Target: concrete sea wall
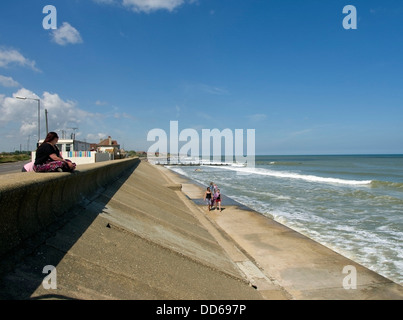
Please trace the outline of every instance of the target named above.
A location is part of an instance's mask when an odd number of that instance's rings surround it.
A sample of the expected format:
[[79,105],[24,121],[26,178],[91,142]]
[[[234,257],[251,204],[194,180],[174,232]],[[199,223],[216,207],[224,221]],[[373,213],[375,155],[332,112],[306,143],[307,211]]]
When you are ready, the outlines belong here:
[[0,182],[0,257],[19,244],[25,239],[37,233],[63,215],[74,206],[92,196],[96,191],[117,179],[123,172],[136,166],[141,161],[137,158],[117,160],[80,166],[76,173],[45,173],[25,172],[2,175]]

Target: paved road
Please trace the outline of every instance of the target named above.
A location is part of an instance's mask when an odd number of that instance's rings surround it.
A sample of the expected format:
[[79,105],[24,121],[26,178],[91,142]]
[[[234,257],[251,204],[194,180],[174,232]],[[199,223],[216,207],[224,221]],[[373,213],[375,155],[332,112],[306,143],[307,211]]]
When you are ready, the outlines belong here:
[[27,161],[23,161],[8,163],[1,163],[0,166],[0,175],[3,174],[13,173],[17,172],[21,172],[22,167],[27,163],[31,161],[29,160],[25,160]]

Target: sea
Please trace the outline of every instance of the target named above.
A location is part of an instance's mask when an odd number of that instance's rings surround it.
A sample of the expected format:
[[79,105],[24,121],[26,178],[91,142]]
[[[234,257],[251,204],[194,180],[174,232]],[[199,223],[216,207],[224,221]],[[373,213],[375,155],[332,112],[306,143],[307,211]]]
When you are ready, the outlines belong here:
[[172,170],[206,186],[213,182],[217,184],[222,194],[318,242],[356,262],[403,286],[403,155],[342,155],[266,156],[260,155],[255,158],[255,167],[205,165],[197,166],[166,166]]

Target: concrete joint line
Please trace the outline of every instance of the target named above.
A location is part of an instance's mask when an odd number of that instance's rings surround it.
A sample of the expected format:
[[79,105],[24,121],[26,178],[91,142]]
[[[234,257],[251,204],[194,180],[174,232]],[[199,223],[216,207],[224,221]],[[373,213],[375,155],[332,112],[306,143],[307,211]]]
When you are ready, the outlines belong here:
[[[134,212],[143,216],[155,222],[160,225],[163,225],[168,226],[177,232],[183,233],[194,239],[200,239],[207,242],[211,240],[204,238],[202,238],[194,234],[189,233],[186,229],[181,228],[176,225],[149,214],[146,212],[137,208],[136,208]],[[129,209],[130,210],[132,210],[132,208],[124,203],[118,200],[110,198],[111,201],[119,203],[119,205],[123,206]],[[107,208],[102,211],[102,214],[104,214],[104,217],[109,218],[108,216],[110,213],[108,212],[108,208]]]
[[166,246],[156,241],[151,240],[133,232],[121,226],[108,222],[106,226],[108,228],[125,233],[136,238],[140,239],[145,242],[160,248],[188,260],[203,266],[218,273],[223,274],[233,279],[240,281],[245,281],[245,279],[238,277],[234,274],[232,274],[217,268],[201,260],[193,258],[175,250],[174,248]]
[[[133,190],[140,196],[150,196],[149,193],[146,192],[140,189],[135,188],[130,186],[126,186],[126,188],[129,188]],[[162,203],[167,206],[172,206],[172,203],[164,201],[160,199],[156,199],[155,201],[160,201],[158,202]],[[107,197],[110,199],[112,199],[112,197]]]

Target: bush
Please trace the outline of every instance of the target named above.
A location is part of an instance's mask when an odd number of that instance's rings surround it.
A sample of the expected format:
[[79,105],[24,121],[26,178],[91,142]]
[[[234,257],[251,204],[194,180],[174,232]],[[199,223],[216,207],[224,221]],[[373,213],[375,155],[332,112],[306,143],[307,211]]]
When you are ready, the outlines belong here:
[[31,159],[31,157],[30,153],[24,152],[16,152],[14,153],[2,153],[0,156],[0,163],[5,163],[14,162],[23,161]]

